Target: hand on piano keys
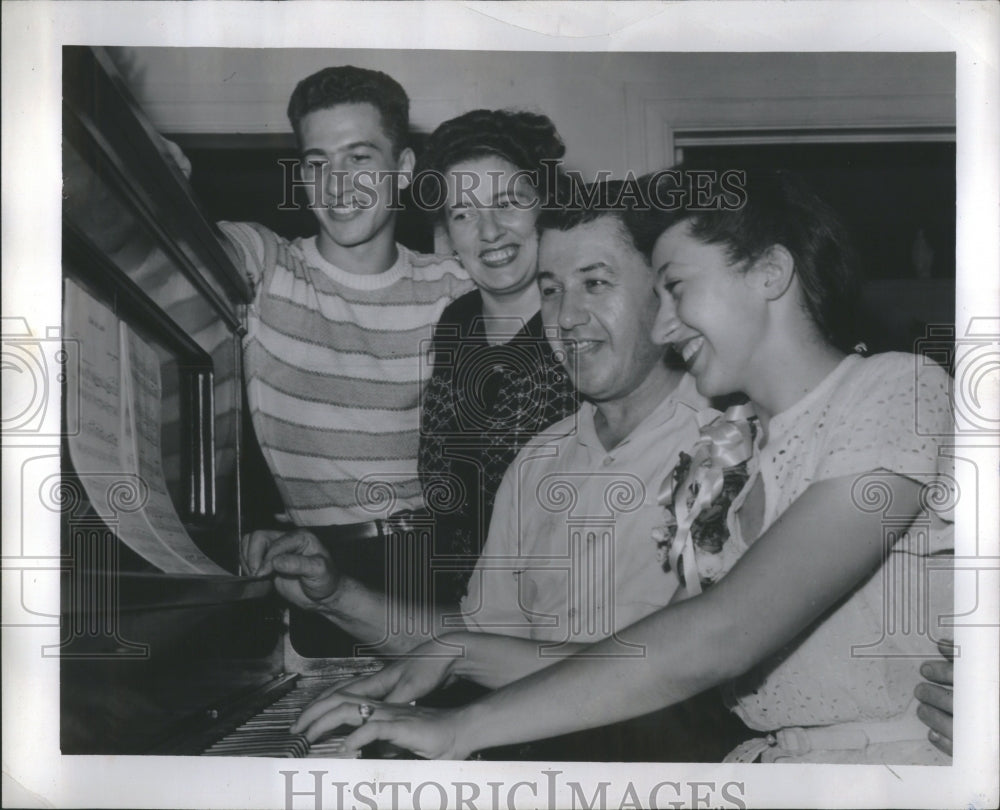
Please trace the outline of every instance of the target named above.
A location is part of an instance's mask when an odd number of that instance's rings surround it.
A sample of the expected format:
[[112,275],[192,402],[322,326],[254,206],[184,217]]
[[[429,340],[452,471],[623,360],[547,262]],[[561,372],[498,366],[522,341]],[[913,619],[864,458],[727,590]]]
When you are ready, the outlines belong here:
[[454,665],[462,649],[456,648],[456,657],[443,657],[435,647],[435,655],[421,656],[421,647],[417,647],[408,656],[387,665],[379,671],[336,684],[325,690],[303,710],[299,718],[293,725],[294,731],[308,733],[312,726],[317,734],[331,727],[323,719],[326,714],[342,705],[346,699],[361,702],[383,701],[389,703],[413,705],[416,699],[423,697],[448,684],[454,680]]
[[346,751],[343,743],[344,735],[328,735],[325,739],[311,742],[304,735],[291,732],[290,728],[304,706],[308,705],[330,682],[325,679],[301,679],[294,688],[269,706],[264,708],[207,748],[203,755],[214,756],[243,756],[309,758],[357,758],[357,751]]
[[356,756],[362,749],[377,748],[379,758],[407,756],[411,758],[440,759],[464,759],[470,752],[460,752],[455,732],[460,726],[461,709],[440,709],[417,706],[412,703],[391,703],[352,693],[341,687],[312,705],[318,707],[313,715],[304,713],[292,726],[292,734],[299,734],[307,740],[323,740],[328,733],[350,725],[358,727],[340,739],[344,756]]
[[304,734],[292,732],[290,728],[302,709],[317,697],[330,682],[325,678],[302,678],[294,688],[276,701],[258,712],[207,748],[202,754],[209,756],[244,756],[287,758],[361,758],[371,759],[416,758],[408,750],[389,744],[374,743],[363,750],[345,746],[345,733],[326,734],[315,740],[310,740]]
[[228,757],[269,757],[323,759],[420,759],[407,749],[378,741],[360,748],[345,745],[344,741],[351,725],[356,725],[361,716],[355,713],[356,721],[310,740],[306,735],[292,731],[291,727],[303,708],[328,689],[329,677],[299,678],[294,688],[272,703],[265,706],[201,752],[205,756]]
[[[370,716],[352,732],[343,737],[342,742],[345,755],[379,746],[379,750],[402,751],[411,752],[415,758],[432,759],[466,759],[472,752],[461,749],[458,732],[463,726],[463,710],[423,707],[410,704],[366,703],[372,707]],[[344,717],[358,714],[358,705],[345,702],[336,712],[342,712]]]

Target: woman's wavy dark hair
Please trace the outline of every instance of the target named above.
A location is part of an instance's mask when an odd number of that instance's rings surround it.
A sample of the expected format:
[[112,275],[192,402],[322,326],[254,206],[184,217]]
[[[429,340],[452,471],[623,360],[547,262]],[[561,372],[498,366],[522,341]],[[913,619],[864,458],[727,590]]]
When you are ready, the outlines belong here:
[[[543,200],[548,192],[548,180],[558,173],[546,165],[556,166],[565,153],[565,146],[552,121],[546,115],[524,111],[476,109],[444,122],[430,135],[416,166],[415,175],[432,174],[442,176],[457,163],[492,155],[508,161],[519,169],[532,172],[537,182],[533,183]],[[440,213],[444,200],[439,197],[437,206],[430,206],[432,215]]]
[[[624,222],[638,248],[648,257],[662,232],[680,222],[689,222],[691,235],[703,243],[723,245],[731,263],[753,262],[773,245],[780,244],[790,252],[809,315],[827,342],[849,352],[857,341],[856,329],[861,280],[852,244],[836,212],[815,193],[800,176],[785,170],[749,170],[739,173],[743,194],[734,194],[734,172],[679,169],[647,176],[644,183],[644,204],[625,213]],[[742,198],[737,206],[706,206],[706,200],[734,200]]]

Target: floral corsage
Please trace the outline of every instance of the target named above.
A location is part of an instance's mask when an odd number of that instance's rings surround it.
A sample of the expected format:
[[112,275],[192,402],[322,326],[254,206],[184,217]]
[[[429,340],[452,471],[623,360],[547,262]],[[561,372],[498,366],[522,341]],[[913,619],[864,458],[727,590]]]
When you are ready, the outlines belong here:
[[[690,594],[696,594],[722,577],[747,548],[739,537],[735,513],[745,498],[756,471],[757,459],[756,450],[760,429],[759,422],[749,404],[730,407],[723,415],[712,412],[714,419],[700,427],[700,437],[689,454],[682,452],[673,473],[665,480],[658,499],[665,511],[665,523],[653,530],[652,536],[658,550],[658,560],[665,571],[674,570]],[[698,576],[688,575],[694,569]]]

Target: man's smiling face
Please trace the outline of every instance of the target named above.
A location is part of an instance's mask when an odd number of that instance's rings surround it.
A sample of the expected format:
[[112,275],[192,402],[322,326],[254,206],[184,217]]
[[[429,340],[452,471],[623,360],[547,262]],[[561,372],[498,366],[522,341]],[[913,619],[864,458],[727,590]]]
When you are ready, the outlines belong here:
[[596,402],[615,401],[626,397],[645,381],[654,367],[663,360],[663,348],[651,340],[651,329],[659,309],[654,287],[655,277],[645,259],[635,248],[618,220],[609,214],[565,231],[545,230],[541,236],[539,258],[539,282],[543,322],[556,350],[565,354],[565,365],[580,393]]
[[[323,246],[349,248],[364,244],[387,229],[391,233],[394,220],[389,208],[392,198],[391,172],[412,170],[412,151],[404,149],[396,156],[377,109],[369,103],[349,103],[313,111],[302,118],[299,129],[302,155],[302,174],[313,211],[320,225],[320,250],[326,255]],[[321,188],[321,196],[314,193]]]

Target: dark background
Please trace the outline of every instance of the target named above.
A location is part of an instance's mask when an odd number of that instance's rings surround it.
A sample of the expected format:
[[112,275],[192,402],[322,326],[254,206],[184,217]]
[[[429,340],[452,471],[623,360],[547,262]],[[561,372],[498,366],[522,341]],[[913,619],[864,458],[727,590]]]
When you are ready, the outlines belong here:
[[[932,325],[952,325],[954,316],[955,242],[955,144],[945,142],[894,142],[886,143],[764,144],[684,147],[684,164],[695,167],[782,168],[797,171],[840,214],[854,241],[866,283],[859,321],[858,339],[871,351],[913,351]],[[193,164],[191,184],[208,220],[258,221],[288,238],[314,236],[318,227],[300,192],[295,198],[297,210],[281,210],[278,205],[287,197],[285,171],[279,161],[298,157],[292,135],[274,136],[189,136],[176,138]],[[266,525],[283,509],[251,430],[247,430],[244,474],[248,493],[249,525]],[[433,251],[433,228],[427,216],[411,207],[399,214],[396,238],[416,251]],[[417,152],[427,136],[416,133],[412,135]],[[915,251],[922,255],[922,262],[914,261]]]
[[[839,212],[854,241],[866,283],[859,321],[858,339],[872,351],[916,351],[918,341],[927,335],[929,326],[950,326],[954,321],[955,237],[955,144],[944,142],[888,142],[884,143],[796,143],[684,147],[684,164],[695,167],[782,168],[800,172],[820,195]],[[300,206],[295,210],[279,210],[279,205],[288,195],[284,170],[278,160],[298,157],[292,136],[217,136],[210,138],[177,138],[193,164],[192,184],[209,220],[257,221],[290,238],[314,235],[318,227],[301,194],[293,198]],[[420,252],[433,252],[433,228],[425,215],[410,206],[398,217],[397,240]],[[418,151],[426,136],[417,133],[413,138]],[[408,204],[405,190],[401,201]]]

